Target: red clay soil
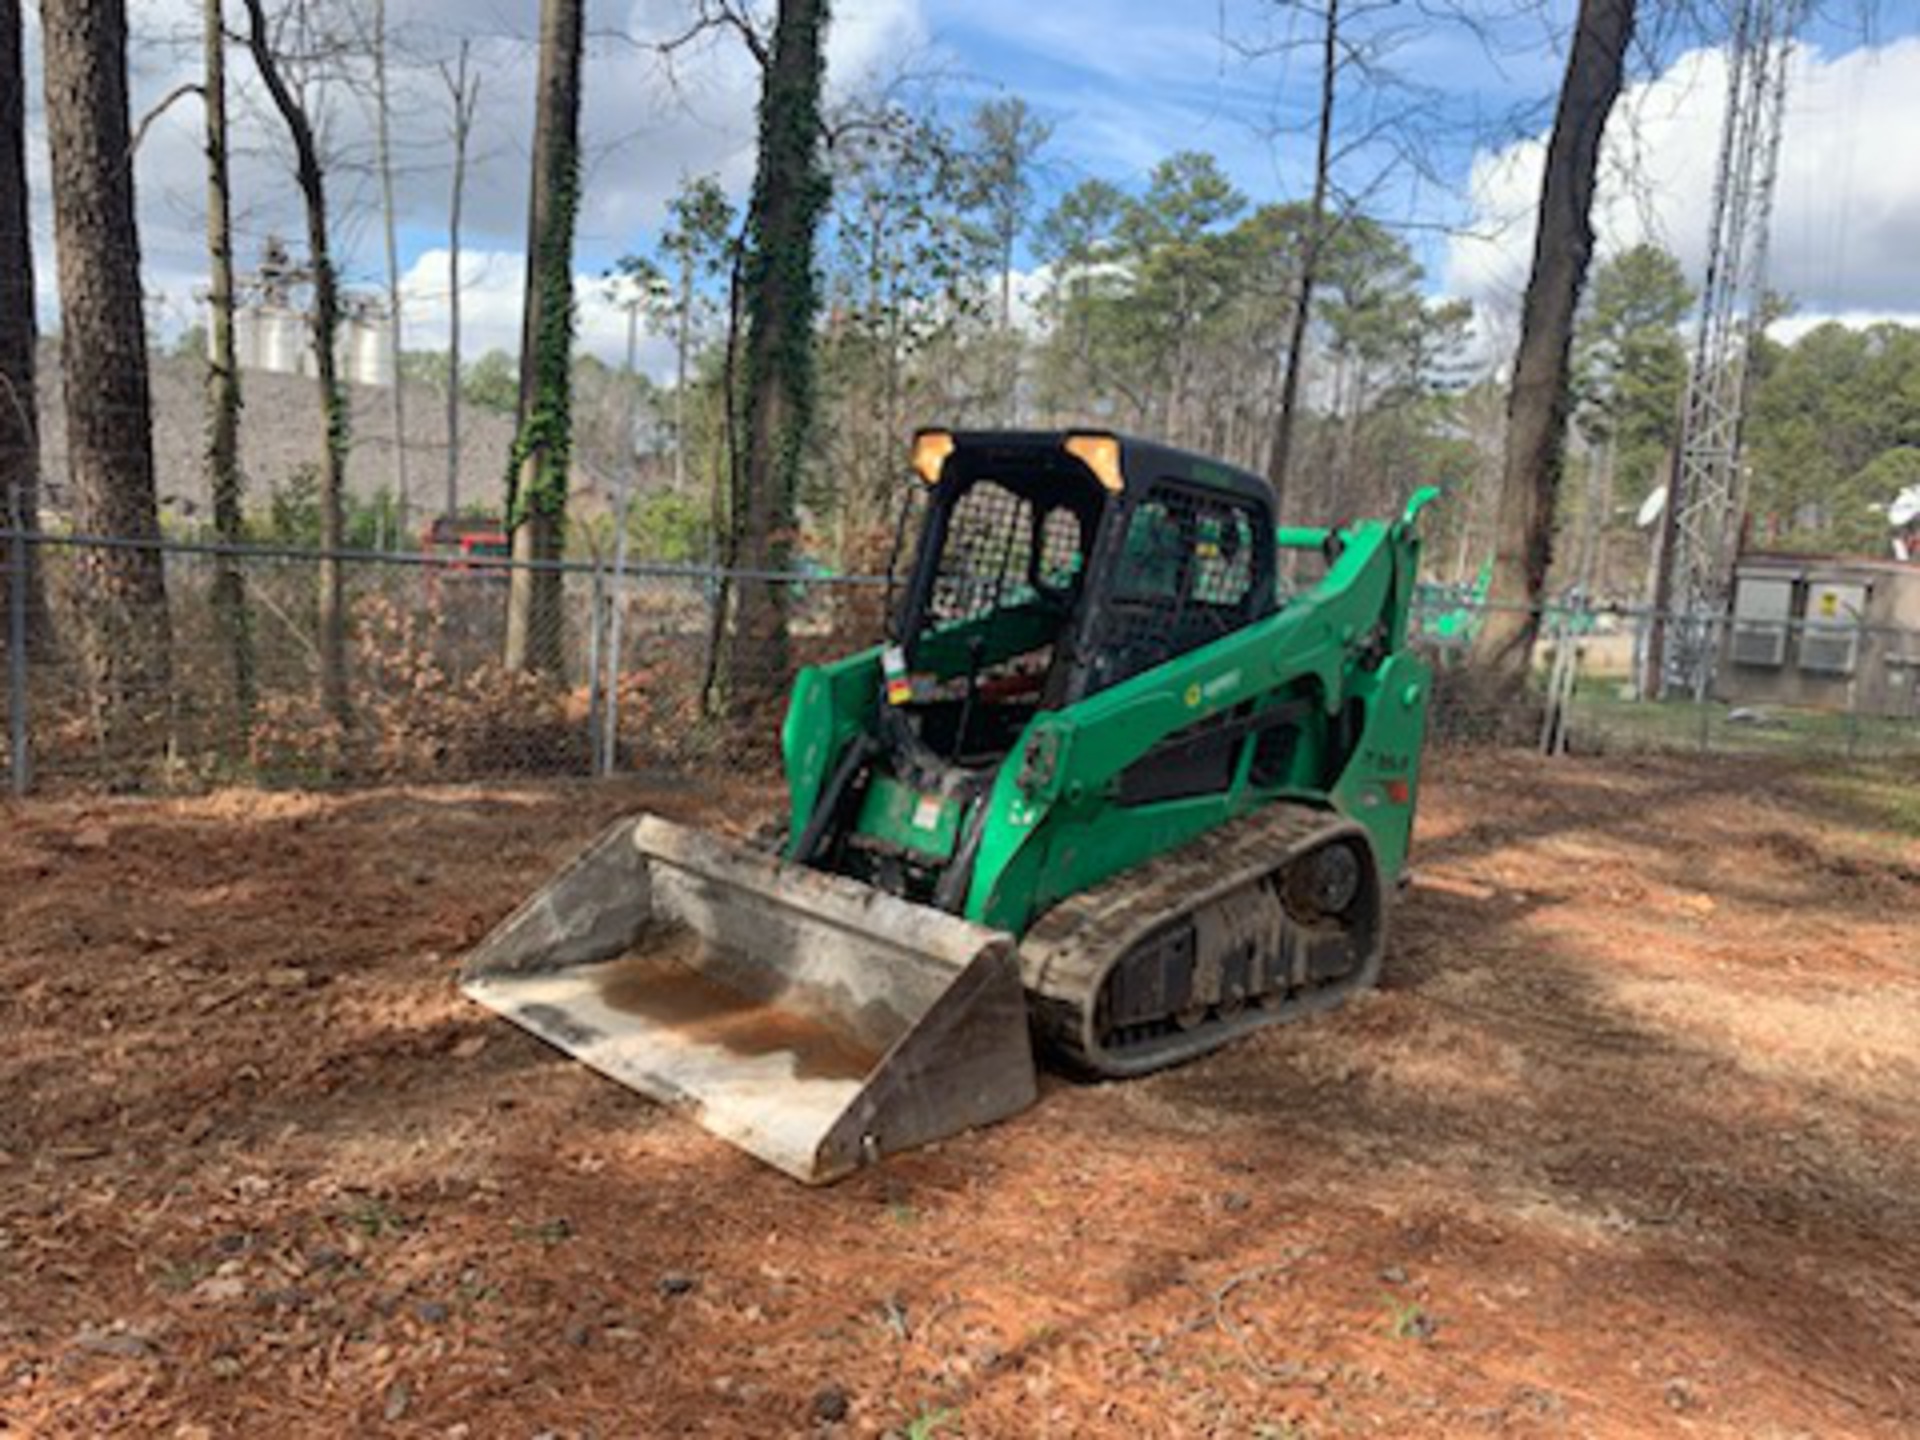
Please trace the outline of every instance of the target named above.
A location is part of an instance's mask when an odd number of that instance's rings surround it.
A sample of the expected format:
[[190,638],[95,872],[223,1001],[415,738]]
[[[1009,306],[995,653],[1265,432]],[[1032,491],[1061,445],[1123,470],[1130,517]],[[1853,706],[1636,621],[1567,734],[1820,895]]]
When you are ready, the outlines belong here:
[[750,1435],[1915,1435],[1920,1417],[1920,844],[1866,807],[1874,792],[1732,764],[1563,762],[1443,756],[1427,799],[1415,886],[1400,909],[1382,992],[1151,1081],[1091,1086],[1051,1078],[1032,1112],[821,1190],[806,1190],[459,999],[452,982],[460,953],[611,816],[639,806],[743,828],[769,797],[746,787],[490,788],[33,803],[0,814],[0,1434],[559,1436]]

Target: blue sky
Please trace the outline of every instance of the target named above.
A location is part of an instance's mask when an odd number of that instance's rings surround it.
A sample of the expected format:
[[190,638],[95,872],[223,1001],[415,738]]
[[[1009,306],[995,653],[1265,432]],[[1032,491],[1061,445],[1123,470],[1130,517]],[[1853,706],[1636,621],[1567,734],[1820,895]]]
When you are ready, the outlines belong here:
[[[1298,193],[1306,182],[1318,85],[1317,56],[1299,47],[1314,38],[1312,25],[1280,26],[1260,6],[1167,6],[1129,0],[1056,8],[1038,25],[1022,22],[1030,7],[1008,0],[963,4],[943,1],[931,10],[939,34],[977,78],[974,89],[1019,92],[1061,121],[1055,141],[1069,167],[1110,176],[1139,175],[1172,149],[1201,148],[1217,153],[1244,188],[1255,194]],[[1557,65],[1536,24],[1507,26],[1499,60],[1461,30],[1418,33],[1403,25],[1380,62],[1413,85],[1443,92],[1454,120],[1539,103],[1552,91]],[[1442,76],[1473,77],[1470,84],[1441,83]]]
[[[1181,147],[1209,150],[1254,200],[1302,196],[1310,183],[1319,80],[1315,23],[1269,4],[1171,5],[1132,0],[1040,8],[1017,0],[941,0],[928,8],[936,36],[959,58],[965,94],[1020,93],[1057,121],[1055,179],[1064,183],[1088,174],[1137,183],[1156,160]],[[1397,11],[1361,24],[1390,83],[1377,88],[1353,73],[1343,78],[1337,105],[1343,139],[1381,120],[1415,135],[1421,151],[1417,168],[1373,146],[1349,157],[1340,174],[1353,189],[1388,176],[1372,202],[1378,219],[1408,223],[1403,231],[1439,287],[1444,281],[1446,237],[1434,228],[1467,222],[1475,208],[1464,188],[1476,156],[1535,138],[1547,125],[1565,60],[1563,24],[1570,2],[1551,17],[1529,9],[1476,33],[1463,25],[1412,21]],[[1920,5],[1832,8],[1802,31],[1804,42],[1829,60],[1920,34]],[[1667,70],[1699,37],[1644,32],[1632,63],[1641,80]]]
[[[1283,49],[1286,10],[1262,0],[1172,4],[1150,0],[837,0],[830,38],[830,84],[843,91],[905,65],[953,111],[995,94],[1021,94],[1056,124],[1044,180],[1056,192],[1090,175],[1137,187],[1157,160],[1185,147],[1210,151],[1254,202],[1303,195],[1316,79],[1312,55]],[[1910,156],[1920,125],[1920,5],[1834,2],[1834,15],[1871,14],[1873,25],[1829,19],[1812,28],[1796,80],[1780,189],[1776,257],[1793,290],[1813,314],[1920,314],[1920,169]],[[1524,271],[1540,144],[1564,59],[1560,34],[1574,0],[1554,0],[1482,35],[1421,21],[1419,0],[1393,7],[1382,62],[1409,85],[1390,104],[1411,111],[1430,177],[1402,167],[1372,198],[1379,219],[1403,223],[1434,288],[1499,309]],[[476,344],[512,344],[518,310],[536,0],[389,0],[390,16],[416,62],[397,73],[402,232],[412,344],[439,344],[445,297],[446,103],[432,65],[469,37],[484,76],[462,289]],[[685,175],[714,172],[740,198],[750,180],[755,76],[737,41],[723,35],[680,56],[670,77],[639,42],[680,26],[684,0],[593,0],[594,46],[586,81],[587,181],[579,249],[583,281],[659,232],[665,200]],[[1701,244],[1722,81],[1713,60],[1671,40],[1635,55],[1636,87],[1622,108],[1601,225],[1604,246],[1658,237],[1688,260]],[[156,124],[140,153],[137,186],[156,325],[177,328],[195,316],[202,271],[198,111],[182,103]],[[270,232],[296,237],[301,228],[279,141],[238,54],[239,250],[244,261]],[[346,160],[335,197],[348,275],[368,287],[381,277],[371,180],[365,173],[365,110],[339,94],[329,127]],[[134,7],[133,92],[137,111],[193,73],[196,0],[143,0]],[[618,350],[620,324],[584,287],[584,342],[605,355]],[[1379,149],[1350,157],[1341,173],[1353,184],[1382,170]],[[1349,84],[1344,112],[1363,124],[1374,92]]]

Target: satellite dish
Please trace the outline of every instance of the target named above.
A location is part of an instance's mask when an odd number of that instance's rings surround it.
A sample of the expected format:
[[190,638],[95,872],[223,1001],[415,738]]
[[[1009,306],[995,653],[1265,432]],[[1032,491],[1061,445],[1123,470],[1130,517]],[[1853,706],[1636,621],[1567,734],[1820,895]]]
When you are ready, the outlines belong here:
[[1920,521],[1920,485],[1913,485],[1902,491],[1888,507],[1888,521],[1894,529],[1902,529]]
[[1667,487],[1663,485],[1658,487],[1650,493],[1642,504],[1636,517],[1636,527],[1642,529],[1647,529],[1662,517],[1665,512],[1668,492]]

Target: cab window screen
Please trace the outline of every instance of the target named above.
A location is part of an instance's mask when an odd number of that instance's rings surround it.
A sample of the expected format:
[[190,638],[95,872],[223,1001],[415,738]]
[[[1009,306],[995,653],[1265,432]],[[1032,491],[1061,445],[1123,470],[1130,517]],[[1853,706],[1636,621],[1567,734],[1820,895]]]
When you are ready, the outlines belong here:
[[1116,565],[1112,605],[1104,628],[1107,639],[1094,662],[1094,688],[1104,688],[1228,634],[1249,619],[1255,609],[1257,511],[1232,497],[1196,493],[1166,484],[1149,493],[1133,511]]
[[1240,606],[1246,598],[1252,583],[1254,546],[1251,520],[1243,509],[1232,507],[1201,515],[1196,521],[1194,598],[1204,604]]
[[1183,537],[1181,520],[1169,502],[1158,498],[1145,501],[1134,510],[1129,524],[1115,586],[1117,598],[1176,600],[1179,596],[1188,543]]
[[1254,517],[1247,507],[1231,500],[1165,491],[1150,495],[1133,512],[1122,549],[1114,591],[1119,598],[1197,603],[1206,606],[1242,607],[1254,582]]
[[1083,568],[1086,541],[1080,517],[1066,505],[1055,505],[1039,517],[1038,555],[1036,580],[1043,589],[1058,592],[1070,589],[1077,580]]
[[972,619],[1031,595],[1028,574],[1034,543],[1034,514],[1030,502],[991,479],[976,480],[956,502],[948,519],[928,617],[936,625]]
[[955,503],[947,522],[927,620],[936,626],[973,619],[999,608],[1033,600],[1038,595],[1061,601],[1076,587],[1084,571],[1089,537],[1083,518],[1065,503],[1033,502],[994,480],[985,478],[974,481]]

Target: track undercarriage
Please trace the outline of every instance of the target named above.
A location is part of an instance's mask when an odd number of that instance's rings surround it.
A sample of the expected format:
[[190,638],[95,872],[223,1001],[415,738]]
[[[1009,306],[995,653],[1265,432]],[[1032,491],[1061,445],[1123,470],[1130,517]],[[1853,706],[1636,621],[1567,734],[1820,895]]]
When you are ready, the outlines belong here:
[[1065,900],[1038,920],[1019,946],[1021,969],[1041,1035],[1075,1069],[1111,1078],[1138,1075],[1198,1057],[1253,1030],[1319,1011],[1374,983],[1380,967],[1385,933],[1381,886],[1364,829],[1328,810],[1279,802],[1112,880]]

